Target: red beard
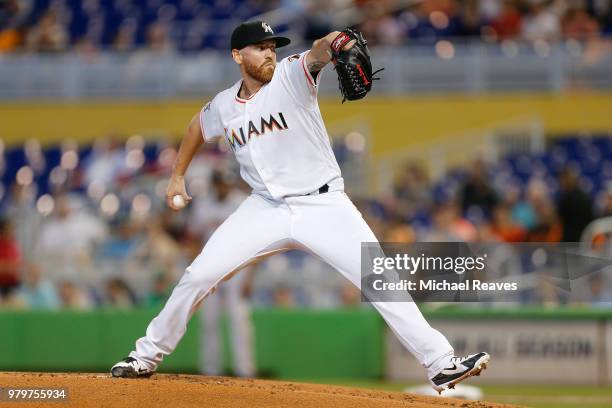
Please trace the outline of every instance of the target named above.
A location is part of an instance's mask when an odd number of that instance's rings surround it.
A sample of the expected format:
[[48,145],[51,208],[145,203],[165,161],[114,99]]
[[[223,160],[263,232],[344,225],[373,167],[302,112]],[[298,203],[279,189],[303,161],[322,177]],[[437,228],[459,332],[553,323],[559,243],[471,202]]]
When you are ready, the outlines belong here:
[[272,78],[274,73],[275,67],[271,60],[268,60],[258,67],[244,60],[244,67],[247,74],[256,80],[262,83],[266,83],[270,82]]

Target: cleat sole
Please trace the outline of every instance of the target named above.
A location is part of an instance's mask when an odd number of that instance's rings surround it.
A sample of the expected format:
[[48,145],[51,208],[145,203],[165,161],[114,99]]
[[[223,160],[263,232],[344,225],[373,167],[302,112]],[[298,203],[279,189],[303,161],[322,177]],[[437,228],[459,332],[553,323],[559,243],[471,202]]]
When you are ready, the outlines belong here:
[[[490,356],[488,356],[483,360],[479,366],[473,369],[462,376],[454,380],[448,384],[446,389],[454,389],[456,385],[467,378],[471,376],[480,376],[481,372],[485,369],[486,369],[490,358]],[[441,394],[441,391],[438,392]]]
[[112,369],[111,373],[112,377],[119,378],[147,378],[153,375],[155,373],[151,372],[141,374],[137,374],[133,369],[129,369],[122,367],[117,367]]

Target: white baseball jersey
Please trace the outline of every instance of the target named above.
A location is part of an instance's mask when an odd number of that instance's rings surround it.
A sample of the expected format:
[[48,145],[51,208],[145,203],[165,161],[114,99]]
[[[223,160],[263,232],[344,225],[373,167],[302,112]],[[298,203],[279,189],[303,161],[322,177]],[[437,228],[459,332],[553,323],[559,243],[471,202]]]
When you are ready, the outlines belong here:
[[317,102],[318,82],[306,68],[305,59],[307,52],[282,59],[277,65],[272,80],[248,99],[243,99],[238,96],[242,80],[216,95],[200,112],[200,123],[206,142],[225,135],[241,167],[241,175],[256,193],[276,199],[284,197],[311,193],[330,181],[341,177],[340,169],[333,153]]

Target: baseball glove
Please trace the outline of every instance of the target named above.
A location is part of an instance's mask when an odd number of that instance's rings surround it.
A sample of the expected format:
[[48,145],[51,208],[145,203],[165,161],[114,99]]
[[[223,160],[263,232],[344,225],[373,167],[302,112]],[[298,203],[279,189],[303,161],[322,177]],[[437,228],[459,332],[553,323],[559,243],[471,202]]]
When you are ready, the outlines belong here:
[[[371,89],[373,80],[377,80],[381,78],[374,78],[375,74],[383,70],[383,68],[372,73],[372,67],[370,53],[366,41],[361,32],[346,27],[334,40],[331,45],[332,57],[332,61],[338,76],[339,84],[339,88],[343,96],[343,103],[347,100],[356,100],[364,98]],[[342,50],[351,40],[355,40],[354,46],[346,50]]]

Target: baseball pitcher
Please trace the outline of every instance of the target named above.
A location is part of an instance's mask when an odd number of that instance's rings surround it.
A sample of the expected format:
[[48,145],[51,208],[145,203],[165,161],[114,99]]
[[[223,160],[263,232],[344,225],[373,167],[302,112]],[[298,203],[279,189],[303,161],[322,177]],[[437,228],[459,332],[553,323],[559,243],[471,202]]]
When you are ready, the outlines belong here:
[[[191,200],[185,188],[184,176],[192,158],[202,143],[225,137],[239,162],[241,176],[252,188],[252,193],[234,213],[216,230],[199,255],[186,270],[163,309],[149,324],[145,336],[137,340],[135,350],[110,369],[113,377],[139,377],[152,375],[164,357],[172,352],[185,332],[188,322],[202,300],[230,275],[258,259],[292,248],[299,248],[313,253],[331,265],[359,288],[361,277],[361,242],[376,242],[376,237],[343,190],[343,180],[318,106],[317,97],[321,71],[330,61],[334,64],[344,100],[362,99],[370,90],[374,79],[367,45],[361,34],[351,29],[331,33],[315,42],[310,50],[286,58],[277,63],[275,50],[290,43],[288,38],[277,36],[266,22],[256,21],[240,24],[233,32],[231,38],[231,54],[243,77],[229,88],[219,93],[193,117],[180,147],[167,190],[168,205],[175,210]],[[372,302],[402,343],[422,364],[434,389],[440,392],[485,369],[490,356],[484,352],[457,358],[447,339],[427,323],[414,302]]]

